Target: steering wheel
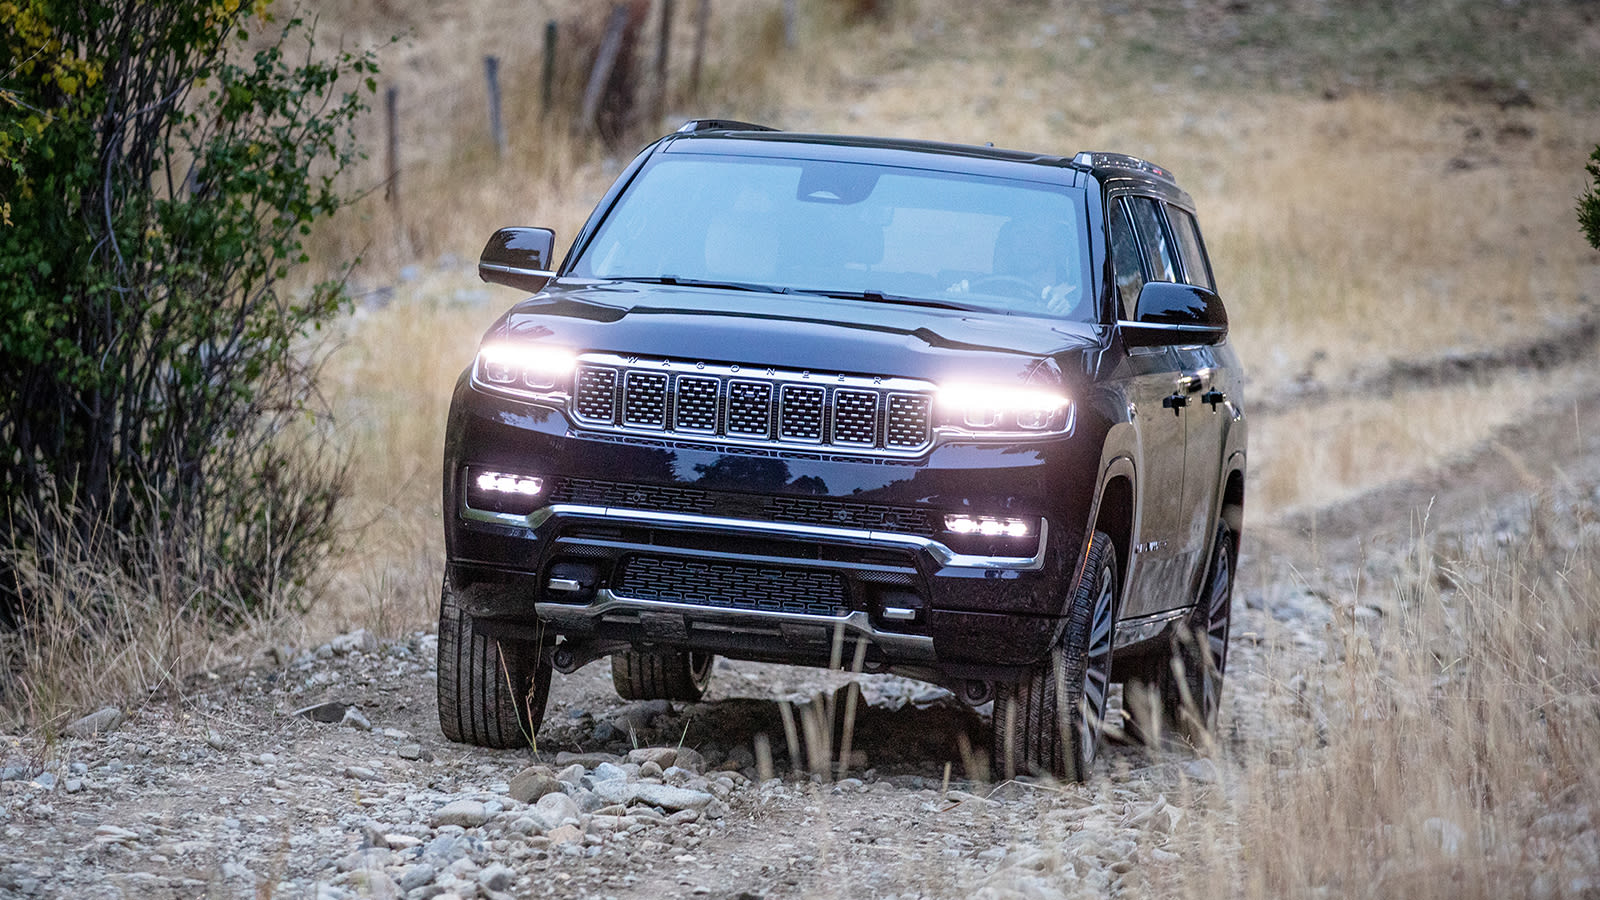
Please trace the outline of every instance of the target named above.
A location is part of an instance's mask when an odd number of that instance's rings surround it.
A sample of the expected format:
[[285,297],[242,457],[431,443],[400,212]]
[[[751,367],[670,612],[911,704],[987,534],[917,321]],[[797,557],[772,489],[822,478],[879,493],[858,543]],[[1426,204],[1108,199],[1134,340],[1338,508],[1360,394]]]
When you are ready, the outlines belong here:
[[1002,274],[991,274],[976,277],[969,282],[969,290],[975,293],[991,293],[1023,299],[1035,304],[1040,303],[1040,286],[1021,277]]

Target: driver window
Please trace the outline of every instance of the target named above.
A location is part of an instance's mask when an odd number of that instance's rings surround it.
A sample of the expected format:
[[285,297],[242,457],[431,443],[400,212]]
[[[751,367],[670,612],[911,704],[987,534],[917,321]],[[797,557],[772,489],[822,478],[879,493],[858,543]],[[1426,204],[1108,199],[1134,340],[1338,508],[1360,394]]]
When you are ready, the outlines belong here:
[[1109,240],[1115,279],[1120,298],[1122,319],[1134,320],[1137,299],[1145,280],[1141,264],[1140,250],[1124,205],[1124,201],[1116,199],[1110,203]]

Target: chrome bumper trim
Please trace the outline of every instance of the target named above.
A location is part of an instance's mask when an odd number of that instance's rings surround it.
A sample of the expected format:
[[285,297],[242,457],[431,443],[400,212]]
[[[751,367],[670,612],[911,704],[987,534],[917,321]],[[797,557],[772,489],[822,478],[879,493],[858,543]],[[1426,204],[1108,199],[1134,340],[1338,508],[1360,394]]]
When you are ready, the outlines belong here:
[[532,529],[558,515],[745,533],[755,533],[826,540],[868,541],[909,547],[928,553],[943,567],[1029,571],[1043,568],[1048,535],[1048,521],[1041,518],[1035,555],[1028,557],[1004,557],[965,555],[956,552],[944,544],[927,537],[880,531],[717,517],[700,515],[571,504],[552,504],[525,516],[476,510],[465,505],[463,492],[462,517],[469,520]]

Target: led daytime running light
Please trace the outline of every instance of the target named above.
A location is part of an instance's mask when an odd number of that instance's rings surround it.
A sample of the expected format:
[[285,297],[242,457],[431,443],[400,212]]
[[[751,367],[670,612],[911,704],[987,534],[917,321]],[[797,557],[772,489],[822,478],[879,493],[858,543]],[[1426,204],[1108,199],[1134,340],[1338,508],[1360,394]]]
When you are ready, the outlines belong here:
[[484,492],[510,494],[528,496],[535,496],[542,492],[543,481],[540,477],[506,474],[487,471],[477,474],[475,481],[477,487]]
[[962,514],[945,516],[945,525],[947,530],[955,534],[966,535],[976,534],[987,537],[1025,538],[1031,534],[1032,528],[1027,520],[1015,518],[999,518],[983,516],[976,517]]

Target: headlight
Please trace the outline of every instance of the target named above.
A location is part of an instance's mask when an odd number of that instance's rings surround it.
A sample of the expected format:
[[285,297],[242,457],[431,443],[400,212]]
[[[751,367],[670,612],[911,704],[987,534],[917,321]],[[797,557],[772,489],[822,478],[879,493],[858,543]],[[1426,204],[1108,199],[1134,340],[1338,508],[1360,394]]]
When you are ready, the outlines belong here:
[[577,362],[575,354],[566,348],[505,342],[487,343],[480,348],[476,364],[478,379],[486,385],[508,389],[538,392],[565,391]]
[[1046,434],[1067,432],[1072,427],[1073,409],[1070,399],[1063,394],[1049,389],[1006,385],[953,384],[941,386],[938,393],[941,425],[981,434]]

